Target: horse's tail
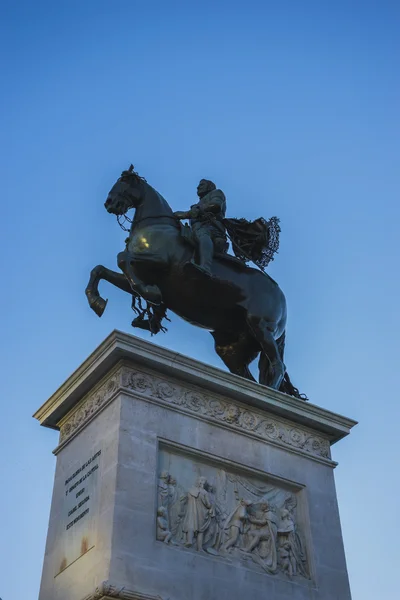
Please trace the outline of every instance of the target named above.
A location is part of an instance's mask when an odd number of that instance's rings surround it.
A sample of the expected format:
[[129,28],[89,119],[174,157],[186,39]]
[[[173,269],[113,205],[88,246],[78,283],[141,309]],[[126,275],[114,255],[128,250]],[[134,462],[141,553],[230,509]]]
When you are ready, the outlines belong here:
[[284,352],[285,344],[286,332],[285,329],[279,338],[276,341],[281,359],[283,362],[284,360]]
[[[295,397],[302,400],[307,401],[308,399],[306,395],[300,393],[298,389],[292,383],[286,370],[285,372],[284,378],[280,386],[279,390],[282,392]],[[281,359],[284,362],[284,353],[286,333],[285,330],[280,337],[276,341]]]

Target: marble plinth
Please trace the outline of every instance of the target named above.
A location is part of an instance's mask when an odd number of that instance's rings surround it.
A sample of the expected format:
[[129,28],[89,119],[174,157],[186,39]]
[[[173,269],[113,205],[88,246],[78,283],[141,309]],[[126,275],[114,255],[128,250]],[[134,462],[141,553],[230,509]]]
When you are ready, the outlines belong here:
[[105,600],[111,598],[138,600],[266,600],[351,600],[333,474],[336,464],[331,457],[331,445],[348,434],[355,421],[291,397],[115,330],[34,415],[43,426],[60,430],[54,489],[39,600]]

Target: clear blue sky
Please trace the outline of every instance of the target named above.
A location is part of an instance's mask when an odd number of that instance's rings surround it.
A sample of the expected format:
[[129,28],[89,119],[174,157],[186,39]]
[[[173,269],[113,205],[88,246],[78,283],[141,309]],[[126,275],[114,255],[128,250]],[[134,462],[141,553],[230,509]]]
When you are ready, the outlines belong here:
[[[55,464],[51,451],[57,444],[57,433],[41,428],[30,416],[114,327],[130,332],[130,297],[104,283],[101,289],[110,302],[101,320],[90,311],[83,293],[91,267],[99,263],[114,267],[125,236],[102,206],[109,188],[130,161],[177,211],[193,203],[199,178],[212,178],[226,194],[229,215],[251,217],[279,215],[282,227],[281,250],[270,271],[286,293],[289,309],[286,363],[293,381],[317,404],[361,421],[351,436],[334,447],[337,487],[353,600],[396,600],[400,559],[398,519],[399,495],[399,266],[399,49],[400,8],[395,0],[309,1],[114,1],[24,2],[18,0],[1,2],[1,109],[2,153],[0,165],[2,291],[0,297],[2,327],[0,360],[2,366],[1,473],[0,596],[5,600],[37,600]],[[209,334],[174,318],[167,334],[159,334],[153,341],[220,367]]]

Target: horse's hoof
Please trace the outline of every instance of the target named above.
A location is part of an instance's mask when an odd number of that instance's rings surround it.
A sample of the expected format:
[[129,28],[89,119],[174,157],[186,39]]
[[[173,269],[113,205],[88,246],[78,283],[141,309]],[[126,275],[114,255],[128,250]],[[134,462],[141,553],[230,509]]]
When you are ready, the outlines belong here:
[[95,313],[100,317],[102,316],[106,307],[108,300],[105,300],[99,296],[99,297],[94,300],[94,301],[90,303],[90,306]]
[[131,326],[135,328],[139,328],[150,332],[151,330],[150,324],[148,320],[138,317],[132,321]]

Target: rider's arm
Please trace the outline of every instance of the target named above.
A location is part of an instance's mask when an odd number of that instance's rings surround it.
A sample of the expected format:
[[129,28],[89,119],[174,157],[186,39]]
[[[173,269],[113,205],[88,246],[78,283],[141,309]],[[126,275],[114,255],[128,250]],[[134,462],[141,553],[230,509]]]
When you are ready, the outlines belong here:
[[199,217],[200,209],[198,205],[199,204],[195,204],[191,206],[190,210],[186,211],[180,211],[174,212],[174,216],[178,219],[180,220],[185,219],[191,219]]
[[178,220],[189,219],[190,217],[190,211],[176,211],[175,213],[174,211],[174,215]]
[[207,211],[217,214],[222,217],[226,216],[225,215],[226,207],[226,201],[225,196],[221,190],[217,189],[210,193],[210,198],[207,204]]

